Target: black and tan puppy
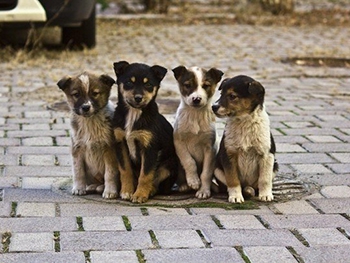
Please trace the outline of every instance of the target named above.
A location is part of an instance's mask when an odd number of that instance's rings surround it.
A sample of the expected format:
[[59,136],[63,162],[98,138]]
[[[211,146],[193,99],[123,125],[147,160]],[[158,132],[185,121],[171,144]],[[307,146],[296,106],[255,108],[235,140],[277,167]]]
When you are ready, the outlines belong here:
[[273,200],[272,187],[272,181],[278,168],[278,166],[274,156],[275,152],[275,144],[270,129],[270,123],[269,118],[264,106],[265,89],[260,83],[247,76],[240,75],[233,78],[224,80],[219,88],[221,95],[216,105],[211,108],[218,117],[226,117],[227,121],[217,157],[217,165],[214,173],[216,178],[226,185],[229,197],[229,202],[236,203],[244,202],[243,195],[253,196],[257,191],[260,201],[269,201]]
[[187,68],[183,66],[179,66],[173,69],[174,75],[178,83],[181,96],[181,101],[176,114],[176,118],[174,126],[174,141],[177,154],[182,165],[185,171],[185,181],[179,174],[179,190],[184,191],[190,188],[197,190],[196,197],[201,199],[210,197],[211,193],[210,189],[212,181],[215,164],[215,157],[217,149],[216,142],[215,116],[212,110],[211,100],[215,92],[217,84],[222,78],[223,72],[215,68],[207,70],[197,67]]
[[[118,141],[122,141],[124,135],[127,146],[130,159],[125,158],[125,154],[119,157],[119,161],[127,171],[129,166],[136,171],[137,185],[136,191],[133,194],[130,180],[121,194],[125,199],[129,198],[134,202],[142,203],[146,201],[157,192],[169,192],[176,179],[178,163],[173,141],[173,129],[170,123],[159,113],[157,105],[155,101],[160,84],[167,71],[166,69],[158,65],[150,66],[139,63],[134,63],[130,64],[126,61],[114,62],[114,69],[117,77],[118,93],[118,105],[115,112],[114,120],[115,134]],[[122,179],[122,190],[124,188]],[[126,175],[131,173],[126,171]],[[131,165],[127,164],[130,160]]]
[[63,90],[67,98],[68,104],[71,110],[71,126],[72,130],[71,135],[72,140],[71,151],[73,159],[73,171],[74,169],[72,194],[77,195],[85,195],[87,192],[94,191],[101,193],[104,198],[116,198],[118,189],[117,184],[118,169],[116,155],[115,140],[113,134],[112,121],[114,110],[114,106],[109,100],[110,90],[115,81],[107,75],[96,76],[89,73],[85,72],[81,74],[73,77],[67,76],[61,79],[57,84],[61,90]]

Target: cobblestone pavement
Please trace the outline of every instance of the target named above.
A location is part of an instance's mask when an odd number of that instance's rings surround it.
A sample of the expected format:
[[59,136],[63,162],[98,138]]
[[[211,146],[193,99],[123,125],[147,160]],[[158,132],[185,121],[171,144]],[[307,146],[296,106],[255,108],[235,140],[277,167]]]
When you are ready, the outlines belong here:
[[[11,60],[0,63],[0,165],[0,232],[2,236],[0,247],[0,262],[145,262],[299,262],[349,262],[350,240],[350,68],[310,67],[280,63],[284,57],[307,56],[350,57],[349,48],[350,28],[336,27],[265,27],[242,25],[191,25],[115,26],[112,21],[99,26],[98,47],[91,51],[51,53],[27,59],[19,54]],[[170,69],[181,64],[190,66],[217,67],[224,71],[226,77],[242,74],[250,75],[262,82],[267,91],[266,103],[277,147],[277,157],[281,168],[280,174],[314,185],[313,192],[302,197],[268,204],[255,202],[256,207],[248,210],[193,206],[172,208],[165,204],[160,206],[131,206],[72,196],[51,189],[54,183],[71,177],[71,163],[69,155],[69,125],[67,112],[50,110],[52,103],[64,99],[55,84],[64,75],[77,73],[85,69],[98,73],[107,73],[114,77],[111,63],[118,60],[138,61],[166,66],[170,71],[163,82],[159,97],[175,99],[179,97],[175,81]],[[173,112],[168,112],[167,117],[173,121]],[[224,124],[218,123],[219,134]],[[230,208],[240,208],[232,204]]]

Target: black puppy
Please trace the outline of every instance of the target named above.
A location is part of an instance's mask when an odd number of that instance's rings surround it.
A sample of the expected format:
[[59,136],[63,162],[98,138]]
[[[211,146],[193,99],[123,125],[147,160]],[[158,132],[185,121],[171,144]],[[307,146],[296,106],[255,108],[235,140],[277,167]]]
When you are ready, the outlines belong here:
[[227,119],[224,133],[217,156],[217,163],[214,173],[217,178],[226,185],[229,196],[229,202],[236,203],[244,202],[244,198],[241,191],[247,196],[253,196],[258,192],[260,201],[269,201],[273,200],[272,187],[272,181],[278,169],[278,165],[275,159],[275,152],[276,150],[274,140],[270,130],[270,121],[264,105],[265,88],[257,81],[248,76],[240,75],[223,81],[219,88],[221,95],[217,103],[212,108],[217,117],[223,118]]
[[[164,193],[170,192],[172,186],[176,179],[178,167],[178,160],[173,141],[173,129],[170,123],[159,113],[157,105],[155,101],[160,84],[167,71],[165,68],[157,65],[153,66],[137,63],[130,64],[126,61],[114,62],[114,69],[117,77],[118,93],[118,103],[114,117],[114,133],[118,142],[124,144],[124,149],[118,158],[121,166],[121,184],[122,186],[121,197],[125,199],[130,199],[134,202],[141,203],[147,201],[149,197],[153,195],[158,191]],[[131,179],[132,173],[131,169],[136,171],[136,178],[138,178],[137,189],[133,193],[133,180]],[[123,168],[125,172],[123,175]]]

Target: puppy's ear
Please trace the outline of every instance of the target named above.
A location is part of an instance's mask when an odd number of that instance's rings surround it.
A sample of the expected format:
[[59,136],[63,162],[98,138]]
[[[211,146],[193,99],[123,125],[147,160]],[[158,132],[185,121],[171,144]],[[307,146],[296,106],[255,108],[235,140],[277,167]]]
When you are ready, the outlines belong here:
[[116,62],[112,65],[114,65],[114,70],[117,76],[121,75],[121,73],[122,75],[124,71],[127,66],[129,66],[129,63],[126,61],[118,61],[120,62]]
[[221,91],[223,86],[229,79],[230,78],[225,78],[222,82],[218,89],[220,91]]
[[155,65],[151,67],[151,69],[154,73],[155,75],[159,80],[160,81],[164,78],[167,72],[167,69],[163,67],[158,65]]
[[186,67],[185,67],[181,65],[173,69],[172,70],[174,74],[175,79],[177,80],[187,71]]
[[106,74],[104,74],[100,76],[99,79],[101,82],[109,86],[110,88],[115,82],[115,80],[108,75]]
[[64,91],[66,88],[70,86],[72,79],[70,76],[65,76],[65,77],[60,80],[59,80],[57,84],[60,89]]
[[257,95],[259,96],[264,95],[265,91],[264,87],[257,81],[253,81],[248,84],[249,85],[248,89],[249,93],[253,95]]
[[221,79],[224,73],[220,70],[215,68],[211,68],[207,73],[215,82],[216,83],[218,83]]

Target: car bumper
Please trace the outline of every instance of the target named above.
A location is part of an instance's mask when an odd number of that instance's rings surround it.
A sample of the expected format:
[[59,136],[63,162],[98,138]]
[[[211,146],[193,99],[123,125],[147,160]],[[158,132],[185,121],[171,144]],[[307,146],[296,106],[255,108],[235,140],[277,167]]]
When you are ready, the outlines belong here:
[[0,11],[0,22],[43,22],[47,20],[46,13],[44,9],[38,0],[18,0],[18,2],[17,6],[13,9],[12,10]]

